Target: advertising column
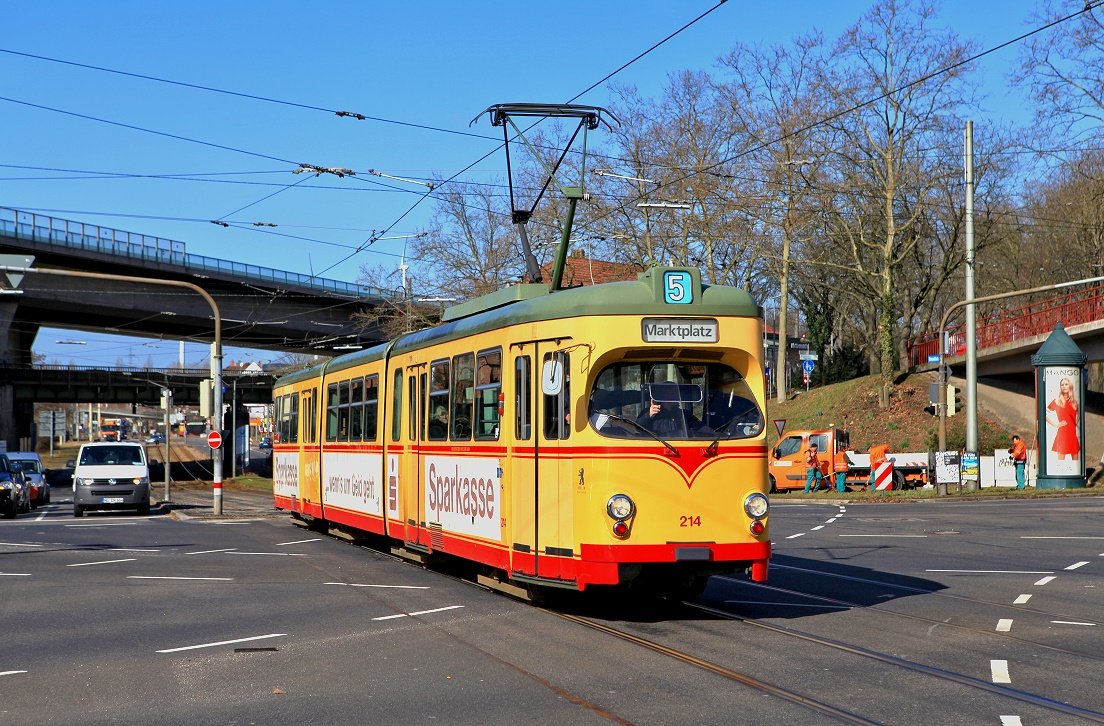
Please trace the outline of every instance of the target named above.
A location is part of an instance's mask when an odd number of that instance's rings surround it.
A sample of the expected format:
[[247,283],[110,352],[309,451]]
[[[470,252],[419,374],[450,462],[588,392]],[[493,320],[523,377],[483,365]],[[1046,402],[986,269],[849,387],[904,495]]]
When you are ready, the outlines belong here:
[[1087,358],[1059,322],[1032,360],[1036,373],[1038,467],[1037,488],[1085,488],[1086,478],[1084,443],[1084,415],[1085,383],[1084,368]]

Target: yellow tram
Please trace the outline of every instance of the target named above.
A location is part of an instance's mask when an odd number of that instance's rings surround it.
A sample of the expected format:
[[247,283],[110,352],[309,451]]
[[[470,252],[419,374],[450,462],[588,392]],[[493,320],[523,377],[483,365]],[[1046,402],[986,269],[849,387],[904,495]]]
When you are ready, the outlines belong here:
[[483,581],[510,588],[624,586],[677,594],[700,589],[710,574],[747,570],[754,581],[766,580],[771,547],[769,541],[761,311],[744,290],[702,284],[697,268],[652,267],[631,281],[552,291],[544,284],[522,284],[448,309],[440,325],[285,376],[277,382],[274,399],[279,438],[273,452],[275,505],[315,525],[388,537],[399,552],[416,557],[443,554],[479,563]]

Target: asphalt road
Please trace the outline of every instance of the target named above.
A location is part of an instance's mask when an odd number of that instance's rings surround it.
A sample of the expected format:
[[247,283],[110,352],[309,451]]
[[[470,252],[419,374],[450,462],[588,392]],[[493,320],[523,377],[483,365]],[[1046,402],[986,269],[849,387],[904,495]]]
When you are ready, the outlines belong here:
[[293,526],[262,497],[234,495],[221,519],[210,516],[206,490],[179,490],[175,510],[144,518],[123,514],[93,514],[74,520],[65,490],[55,490],[55,504],[0,524],[0,640],[0,723],[606,723],[825,723],[825,716],[784,693],[793,693],[875,723],[1071,724],[1104,721],[1104,692],[1098,686],[1104,662],[1104,498],[857,505],[775,500],[771,524],[776,547],[769,584],[761,587],[739,576],[715,578],[698,602],[706,610],[660,610],[633,602],[567,605],[585,616],[764,682],[778,690],[772,693],[645,648],[389,556]]

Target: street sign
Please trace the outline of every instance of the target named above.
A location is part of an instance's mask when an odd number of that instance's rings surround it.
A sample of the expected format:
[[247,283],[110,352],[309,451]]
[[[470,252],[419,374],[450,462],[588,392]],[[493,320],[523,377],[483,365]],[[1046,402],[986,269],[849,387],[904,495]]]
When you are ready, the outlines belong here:
[[818,354],[813,352],[806,352],[808,351],[799,353],[799,359],[803,360],[814,361],[820,360]]
[[783,431],[786,423],[786,419],[775,419],[774,422],[778,435],[781,437]]
[[[36,258],[34,256],[16,255],[6,255],[0,255],[0,266],[5,267],[9,267],[30,268]],[[4,275],[8,284],[8,288],[13,289],[18,288],[24,276],[22,272],[8,271],[4,271]]]
[[39,411],[38,435],[42,437],[56,437],[63,436],[66,431],[66,411]]
[[806,373],[803,377],[803,384],[807,386],[809,385],[811,380],[809,375]]
[[940,354],[928,354],[927,359],[928,364],[936,364],[940,363],[940,358],[941,358]]
[[802,368],[805,374],[811,374],[815,367],[815,361],[812,359],[805,359],[802,364]]
[[207,440],[208,444],[211,449],[217,449],[220,447],[222,440],[221,434],[217,431],[213,431],[208,434]]

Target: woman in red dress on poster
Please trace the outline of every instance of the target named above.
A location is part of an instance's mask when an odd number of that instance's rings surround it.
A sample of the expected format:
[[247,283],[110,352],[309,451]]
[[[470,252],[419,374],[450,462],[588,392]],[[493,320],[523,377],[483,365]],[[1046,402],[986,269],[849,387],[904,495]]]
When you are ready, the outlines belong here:
[[1047,416],[1047,421],[1057,429],[1051,449],[1061,459],[1069,459],[1077,457],[1080,451],[1080,444],[1077,430],[1078,416],[1077,402],[1074,396],[1071,380],[1067,378],[1061,378],[1059,394],[1047,405],[1048,410],[1054,413]]

